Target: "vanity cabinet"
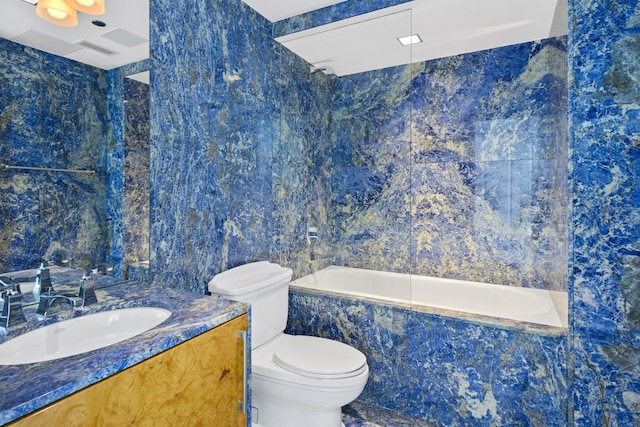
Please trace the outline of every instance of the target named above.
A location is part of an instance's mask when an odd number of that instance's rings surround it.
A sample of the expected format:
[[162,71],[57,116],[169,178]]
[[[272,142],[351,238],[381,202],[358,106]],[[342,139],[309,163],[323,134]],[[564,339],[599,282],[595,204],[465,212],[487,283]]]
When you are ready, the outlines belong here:
[[244,343],[239,332],[247,330],[248,320],[245,314],[148,359],[9,424],[11,426],[108,426],[112,425],[149,426],[211,426],[224,427],[247,426],[247,417],[242,408],[244,393],[244,368],[245,358]]

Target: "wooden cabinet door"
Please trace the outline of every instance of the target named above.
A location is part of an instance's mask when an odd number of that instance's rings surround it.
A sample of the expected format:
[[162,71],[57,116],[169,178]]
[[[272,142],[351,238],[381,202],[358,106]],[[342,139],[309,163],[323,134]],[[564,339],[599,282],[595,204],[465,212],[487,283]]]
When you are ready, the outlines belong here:
[[247,417],[241,408],[244,395],[244,346],[238,332],[247,330],[247,315],[243,315],[140,363],[73,394],[42,409],[15,421],[10,426],[158,426],[188,426],[247,427]]

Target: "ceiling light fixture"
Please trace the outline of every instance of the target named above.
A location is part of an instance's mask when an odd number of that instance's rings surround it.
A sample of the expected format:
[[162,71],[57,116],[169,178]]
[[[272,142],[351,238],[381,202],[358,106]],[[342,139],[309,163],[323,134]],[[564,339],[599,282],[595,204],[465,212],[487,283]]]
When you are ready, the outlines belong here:
[[397,38],[401,45],[405,46],[420,43],[422,42],[422,40],[418,34],[413,34],[411,35]]
[[40,17],[46,21],[56,25],[68,27],[76,26],[78,22],[77,12],[81,12],[93,15],[102,15],[105,11],[105,0],[40,0],[37,5],[36,12]]
[[81,12],[92,15],[101,15],[105,13],[105,0],[65,0],[65,2],[78,11]]

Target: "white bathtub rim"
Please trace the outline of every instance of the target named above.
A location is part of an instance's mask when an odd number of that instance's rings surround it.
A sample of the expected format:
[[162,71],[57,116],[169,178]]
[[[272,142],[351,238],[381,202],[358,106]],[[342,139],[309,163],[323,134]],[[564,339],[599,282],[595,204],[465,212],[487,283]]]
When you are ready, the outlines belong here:
[[567,327],[561,327],[545,325],[537,323],[507,319],[499,317],[488,316],[434,307],[414,305],[401,302],[394,302],[379,298],[362,296],[357,296],[335,291],[317,289],[295,285],[291,285],[291,291],[299,293],[320,296],[327,296],[354,301],[352,302],[362,301],[395,309],[407,310],[424,313],[430,315],[459,319],[466,321],[473,324],[483,324],[508,329],[523,330],[546,336],[567,335]]
[[[547,328],[556,329],[561,332],[566,332],[567,326],[567,292],[549,291],[537,289],[440,278],[428,276],[411,276],[407,274],[390,272],[382,272],[348,267],[330,266],[315,273],[297,279],[290,284],[294,290],[302,290],[314,293],[326,293],[336,296],[358,299],[364,299],[380,304],[397,306],[408,309],[485,323],[495,323],[505,326],[513,326],[547,330]],[[439,282],[444,286],[452,284],[476,287],[480,290],[501,290],[507,293],[516,292],[524,292],[533,300],[543,305],[538,310],[546,310],[541,318],[521,313],[509,317],[481,311],[475,312],[467,307],[463,310],[438,303],[426,305],[411,301],[411,292],[410,283],[414,282],[413,296],[420,296],[415,285],[420,280],[434,281]],[[361,274],[375,274],[383,277],[399,279],[404,282],[401,287],[406,289],[400,291],[397,297],[380,295],[350,290],[332,289],[314,284],[317,273],[335,272]],[[526,306],[520,308],[526,311]]]

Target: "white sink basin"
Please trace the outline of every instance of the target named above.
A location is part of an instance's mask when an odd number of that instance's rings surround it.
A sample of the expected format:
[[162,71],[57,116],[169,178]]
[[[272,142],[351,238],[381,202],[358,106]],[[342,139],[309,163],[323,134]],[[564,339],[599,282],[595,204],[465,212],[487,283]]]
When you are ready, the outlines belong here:
[[162,308],[146,307],[137,307],[100,312],[63,321],[46,326],[9,340],[0,345],[0,365],[12,365],[33,363],[57,359],[79,354],[108,346],[135,336],[151,329],[163,322],[171,315],[170,311]]

